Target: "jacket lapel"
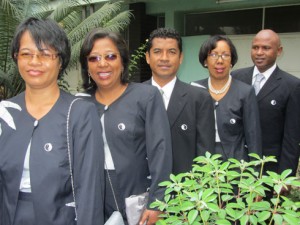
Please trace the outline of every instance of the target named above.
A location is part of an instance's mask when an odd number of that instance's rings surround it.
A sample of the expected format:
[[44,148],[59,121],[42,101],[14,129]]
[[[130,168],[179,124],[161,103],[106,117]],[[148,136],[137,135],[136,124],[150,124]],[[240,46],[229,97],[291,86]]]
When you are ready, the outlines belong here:
[[181,81],[177,79],[173,90],[172,93],[168,107],[167,112],[169,119],[170,126],[171,128],[174,124],[174,123],[182,111],[187,101],[187,91]]
[[280,75],[278,72],[278,66],[275,70],[264,85],[261,89],[257,96],[257,100],[259,101],[269,94],[271,92],[280,85],[281,76]]

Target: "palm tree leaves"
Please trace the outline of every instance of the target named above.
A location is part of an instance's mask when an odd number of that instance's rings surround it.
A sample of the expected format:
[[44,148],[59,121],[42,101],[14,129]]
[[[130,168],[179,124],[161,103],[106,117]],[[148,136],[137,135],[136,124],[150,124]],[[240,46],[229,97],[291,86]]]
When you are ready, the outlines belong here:
[[68,37],[70,41],[72,48],[72,54],[70,62],[70,67],[74,67],[78,61],[80,48],[83,40],[87,33],[91,30],[97,27],[101,27],[108,30],[113,31],[120,31],[125,29],[129,25],[132,14],[128,11],[124,11],[120,13],[118,13],[121,9],[121,2],[117,2],[113,3],[106,3],[100,8],[89,16],[69,32],[68,33]]
[[[0,3],[0,64],[0,100],[4,98],[5,99],[13,96],[24,90],[24,85],[19,75],[16,67],[10,55],[10,47],[12,38],[15,30],[19,23],[25,19],[32,16],[40,18],[51,18],[60,24],[66,32],[71,44],[72,50],[71,58],[69,68],[76,66],[78,61],[80,48],[85,35],[92,29],[98,27],[102,27],[111,31],[119,31],[123,30],[129,25],[132,14],[127,10],[121,12],[122,8],[122,2],[118,1],[112,3],[108,2],[104,3],[104,0],[58,0],[54,1],[46,0],[1,0]],[[85,18],[83,18],[83,10],[85,7],[89,9],[92,4],[98,10],[96,10]]]

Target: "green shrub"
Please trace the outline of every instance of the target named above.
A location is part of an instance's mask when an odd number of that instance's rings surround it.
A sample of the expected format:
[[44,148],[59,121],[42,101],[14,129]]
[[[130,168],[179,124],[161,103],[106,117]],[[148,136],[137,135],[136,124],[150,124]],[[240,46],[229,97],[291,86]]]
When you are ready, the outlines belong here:
[[[263,165],[268,162],[276,162],[273,156],[260,158],[257,154],[248,154],[253,160],[248,162],[231,159],[225,162],[221,160],[221,155],[212,155],[207,152],[205,156],[201,156],[196,158],[191,172],[170,176],[170,181],[163,182],[159,185],[166,187],[164,201],[157,201],[152,203],[150,207],[156,207],[166,212],[160,216],[163,218],[156,223],[158,225],[209,225],[213,224],[224,225],[239,224],[243,225],[254,224],[280,224],[298,225],[300,220],[300,213],[299,211],[300,203],[281,195],[281,189],[291,185],[295,187],[300,187],[300,183],[296,177],[290,177],[291,170],[286,170],[281,174],[267,171],[267,175],[262,175]],[[257,202],[257,198],[264,196],[267,190],[274,190],[274,197],[268,201],[264,199]]]

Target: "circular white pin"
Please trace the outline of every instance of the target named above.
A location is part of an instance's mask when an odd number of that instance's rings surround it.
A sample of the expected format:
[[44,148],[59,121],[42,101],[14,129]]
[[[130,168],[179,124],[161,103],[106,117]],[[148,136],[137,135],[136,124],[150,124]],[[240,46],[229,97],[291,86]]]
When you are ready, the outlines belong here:
[[188,128],[186,124],[182,124],[181,127],[182,130],[187,130]]
[[276,105],[277,104],[276,100],[271,100],[271,105]]
[[230,119],[230,124],[235,124],[236,122],[236,120],[234,119]]
[[44,145],[44,149],[46,152],[50,152],[53,148],[53,147],[51,143],[47,143]]
[[125,130],[126,127],[124,123],[120,123],[119,125],[118,123],[118,129],[121,130]]

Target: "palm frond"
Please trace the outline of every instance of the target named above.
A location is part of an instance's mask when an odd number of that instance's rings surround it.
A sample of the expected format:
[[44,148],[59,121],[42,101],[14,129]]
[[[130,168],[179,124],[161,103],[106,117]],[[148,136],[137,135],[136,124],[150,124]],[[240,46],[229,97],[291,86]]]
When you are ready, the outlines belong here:
[[81,40],[76,43],[72,45],[71,57],[70,59],[69,66],[67,67],[71,68],[76,67],[78,64],[78,62],[80,51],[82,44],[83,40]]
[[62,0],[64,1],[60,1],[59,4],[55,5],[55,7],[53,11],[49,17],[58,22],[60,22],[72,12],[73,12],[75,7],[81,6],[80,1],[76,0]]
[[107,22],[103,27],[107,30],[111,31],[116,32],[123,30],[130,24],[130,20],[133,15],[130,11],[124,11],[120,13]]
[[16,7],[15,1],[5,0],[1,0],[0,3],[0,7],[1,7],[0,11],[4,12],[9,16],[16,17],[20,17],[21,13],[18,7]]
[[[39,18],[51,18],[60,24],[66,32],[70,41],[72,49],[70,64],[68,68],[71,68],[77,65],[82,41],[88,32],[96,27],[103,27],[108,30],[115,31],[119,31],[123,30],[128,26],[132,14],[128,11],[126,11],[119,13],[121,10],[122,2],[118,1],[113,3],[103,3],[103,0],[58,0],[54,2],[50,2],[50,0],[0,0],[0,79],[0,99],[6,99],[16,95],[25,89],[24,82],[18,72],[17,68],[10,55],[11,41],[16,28],[20,22],[29,17],[32,16]],[[82,18],[83,7],[88,7],[92,4],[98,4],[101,3],[101,7],[95,12],[86,18]]]
[[68,34],[69,39],[71,43],[71,44],[75,43],[81,39],[83,39],[88,32],[92,29],[96,28],[97,27],[103,27],[103,26],[107,20],[108,20],[118,12],[121,8],[121,2],[116,2],[114,3],[106,3],[100,8],[84,20],[74,29]]

